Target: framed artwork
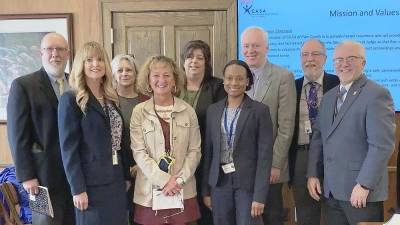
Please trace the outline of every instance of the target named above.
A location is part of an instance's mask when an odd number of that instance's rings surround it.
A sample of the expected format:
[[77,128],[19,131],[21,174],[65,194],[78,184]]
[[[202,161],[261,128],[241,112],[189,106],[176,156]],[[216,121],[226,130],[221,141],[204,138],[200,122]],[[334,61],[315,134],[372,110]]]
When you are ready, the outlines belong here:
[[73,52],[72,13],[66,13],[64,14],[24,14],[0,15],[0,123],[6,123],[7,119],[7,114],[6,109],[10,86],[12,81],[16,78],[33,72],[41,68],[40,42],[44,35],[51,32],[57,32],[64,36],[68,42],[70,51],[70,58],[65,71],[69,72],[72,62]]

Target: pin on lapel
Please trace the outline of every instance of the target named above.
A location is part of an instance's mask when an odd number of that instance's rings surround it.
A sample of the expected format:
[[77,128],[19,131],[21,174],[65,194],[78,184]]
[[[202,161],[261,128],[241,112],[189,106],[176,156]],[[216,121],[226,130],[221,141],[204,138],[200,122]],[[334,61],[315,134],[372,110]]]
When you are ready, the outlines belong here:
[[357,93],[357,91],[354,91],[353,94],[354,97]]

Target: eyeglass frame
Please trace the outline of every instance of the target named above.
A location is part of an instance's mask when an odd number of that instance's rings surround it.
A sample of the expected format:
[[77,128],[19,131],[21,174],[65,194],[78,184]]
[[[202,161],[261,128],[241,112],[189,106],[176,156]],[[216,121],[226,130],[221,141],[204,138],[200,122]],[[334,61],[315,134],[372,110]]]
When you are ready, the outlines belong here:
[[325,56],[326,56],[326,54],[322,52],[318,51],[314,51],[310,52],[301,52],[300,55],[301,57],[306,58],[310,56],[312,57]]
[[56,50],[56,52],[61,53],[65,53],[69,51],[69,49],[68,48],[54,47],[56,48],[52,47],[44,47],[46,48],[42,48],[42,50],[47,52],[48,53],[53,53],[54,50]]
[[344,62],[348,63],[352,63],[357,59],[363,59],[364,61],[364,57],[360,56],[356,56],[352,55],[354,56],[349,56],[344,58],[342,57],[337,58],[333,59],[334,64],[342,64]]

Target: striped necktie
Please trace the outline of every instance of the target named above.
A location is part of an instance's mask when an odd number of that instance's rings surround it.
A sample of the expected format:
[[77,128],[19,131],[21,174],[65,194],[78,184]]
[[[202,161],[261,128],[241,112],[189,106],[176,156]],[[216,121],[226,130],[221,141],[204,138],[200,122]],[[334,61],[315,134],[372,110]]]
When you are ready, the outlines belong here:
[[347,92],[347,89],[345,87],[341,87],[340,92],[338,93],[336,105],[336,114],[334,115],[337,115],[344,102],[345,98],[344,100],[344,96]]

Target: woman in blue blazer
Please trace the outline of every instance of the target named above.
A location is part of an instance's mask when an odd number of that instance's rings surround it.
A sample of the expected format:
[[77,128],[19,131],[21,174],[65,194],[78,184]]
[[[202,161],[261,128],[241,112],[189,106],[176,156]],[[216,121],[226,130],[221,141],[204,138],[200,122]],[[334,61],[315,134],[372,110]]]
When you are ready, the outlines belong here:
[[268,106],[252,100],[244,92],[250,89],[253,82],[253,76],[247,64],[239,60],[232,60],[225,67],[223,71],[224,77],[224,88],[228,97],[210,106],[207,111],[206,124],[205,154],[203,168],[204,178],[202,184],[202,193],[205,205],[212,209],[214,224],[223,225],[256,225],[260,224],[269,185],[269,179],[272,161],[272,126]]
[[63,163],[74,200],[77,225],[127,225],[126,194],[126,184],[125,180],[129,180],[129,157],[130,152],[125,137],[122,118],[118,108],[118,96],[112,86],[112,75],[109,60],[103,47],[95,42],[87,42],[76,55],[69,80],[71,91],[64,93],[60,99],[58,111],[58,116],[60,143]]

